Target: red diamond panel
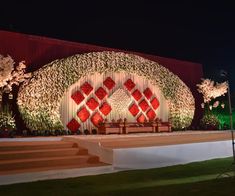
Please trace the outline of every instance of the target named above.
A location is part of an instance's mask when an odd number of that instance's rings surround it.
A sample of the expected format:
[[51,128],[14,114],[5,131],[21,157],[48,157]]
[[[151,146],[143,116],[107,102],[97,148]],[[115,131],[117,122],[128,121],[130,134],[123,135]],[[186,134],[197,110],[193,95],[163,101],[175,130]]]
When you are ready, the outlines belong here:
[[79,104],[84,100],[84,96],[83,95],[80,91],[77,91],[73,94],[72,94],[71,98],[78,104]]
[[156,110],[159,106],[160,105],[158,100],[155,96],[151,101],[151,103],[152,107]]
[[78,118],[79,117],[82,122],[84,122],[89,118],[90,114],[88,110],[87,111],[86,107],[84,107],[79,111],[77,113]]
[[137,122],[142,123],[144,123],[146,120],[145,116],[142,114],[141,113],[137,119]]
[[141,92],[137,89],[132,93],[132,95],[135,99],[137,102],[142,96]]
[[100,122],[103,122],[104,119],[103,118],[100,114],[101,113],[97,112],[91,117],[91,122],[97,127],[98,127]]
[[149,120],[154,120],[156,116],[156,113],[151,109],[146,113]]
[[145,99],[143,100],[139,103],[139,105],[143,112],[144,111],[145,112],[149,107],[149,106],[146,100]]
[[87,82],[86,82],[80,87],[83,92],[87,95],[91,94],[90,93],[93,89],[93,87]]
[[133,116],[135,116],[139,113],[139,109],[137,105],[135,104],[136,103],[132,104],[130,108],[129,109],[129,110]]
[[110,91],[115,85],[115,82],[109,77],[107,77],[103,83]]
[[135,87],[135,83],[130,79],[128,79],[124,84],[129,91],[130,91]]
[[110,105],[106,102],[104,102],[100,108],[99,108],[102,113],[106,116],[110,113],[112,109]]
[[99,104],[92,96],[86,103],[89,108],[93,111],[98,107]]
[[148,88],[146,88],[143,93],[144,93],[145,97],[148,99],[150,99],[151,98],[153,94],[151,90]]
[[70,131],[75,132],[77,131],[80,126],[80,124],[73,118],[67,125],[67,127]]
[[97,97],[101,100],[107,95],[106,91],[103,89],[105,88],[99,87],[96,91],[95,93]]

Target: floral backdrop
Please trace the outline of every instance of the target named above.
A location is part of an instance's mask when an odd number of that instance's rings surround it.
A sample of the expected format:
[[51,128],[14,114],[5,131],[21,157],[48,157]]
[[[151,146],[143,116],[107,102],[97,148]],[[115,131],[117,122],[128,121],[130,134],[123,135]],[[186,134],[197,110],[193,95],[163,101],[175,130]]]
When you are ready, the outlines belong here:
[[[157,117],[162,119],[162,121],[168,121],[169,108],[167,101],[160,90],[157,85],[152,85],[151,81],[137,75],[128,73],[123,71],[117,72],[97,73],[90,75],[81,78],[67,89],[63,96],[60,107],[60,117],[65,129],[68,129],[75,133],[78,129],[82,131],[86,129],[91,130],[98,127],[97,126],[94,121],[90,121],[93,119],[93,115],[97,114],[97,121],[105,119],[109,122],[113,121],[117,121],[124,118],[129,122],[137,122],[140,116],[145,120],[153,120]],[[77,123],[74,123],[76,119]]]
[[64,127],[61,121],[59,107],[64,94],[68,88],[82,77],[96,73],[117,72],[123,71],[141,76],[151,81],[153,85],[157,85],[160,89],[167,100],[169,105],[171,122],[175,129],[179,129],[187,127],[190,125],[194,115],[195,107],[195,100],[189,88],[181,81],[179,77],[175,75],[167,69],[157,63],[143,58],[136,55],[117,52],[103,52],[96,52],[77,55],[54,61],[44,66],[40,69],[34,72],[30,80],[21,86],[18,96],[18,101],[19,109],[26,124],[31,129],[43,130],[52,129],[60,129]]

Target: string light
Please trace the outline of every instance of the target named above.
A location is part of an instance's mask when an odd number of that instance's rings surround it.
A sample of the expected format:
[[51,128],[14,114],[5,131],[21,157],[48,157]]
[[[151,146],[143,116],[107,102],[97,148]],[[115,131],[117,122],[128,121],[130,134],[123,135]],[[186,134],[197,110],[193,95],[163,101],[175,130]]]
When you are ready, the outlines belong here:
[[8,95],[9,99],[13,99],[13,94],[11,93]]

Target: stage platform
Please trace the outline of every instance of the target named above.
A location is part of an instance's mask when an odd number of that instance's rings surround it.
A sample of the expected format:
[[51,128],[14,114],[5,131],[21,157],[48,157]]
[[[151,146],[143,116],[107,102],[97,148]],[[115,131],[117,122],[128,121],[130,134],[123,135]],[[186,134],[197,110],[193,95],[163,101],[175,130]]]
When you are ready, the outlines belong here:
[[101,161],[107,163],[111,164],[116,168],[141,169],[161,167],[180,164],[185,164],[191,162],[207,160],[216,158],[220,158],[232,156],[231,132],[227,131],[179,131],[181,132],[163,133],[144,133],[121,135],[94,135],[66,136],[61,139],[63,140],[76,142],[80,146],[88,149],[89,153],[99,156]]
[[27,182],[50,179],[59,179],[90,175],[95,175],[135,169],[141,169],[154,168],[187,163],[192,162],[232,156],[232,150],[231,133],[228,131],[181,131],[183,132],[160,133],[145,133],[121,135],[84,135],[57,137],[44,137],[10,138],[0,138],[0,146],[23,145],[27,146],[27,145],[44,142],[49,144],[61,141],[69,141],[73,143],[77,143],[79,147],[87,148],[89,154],[99,156],[101,162],[108,163],[101,166],[77,168],[54,168],[47,171],[29,171],[22,173],[10,173],[6,175],[0,175],[0,185]]

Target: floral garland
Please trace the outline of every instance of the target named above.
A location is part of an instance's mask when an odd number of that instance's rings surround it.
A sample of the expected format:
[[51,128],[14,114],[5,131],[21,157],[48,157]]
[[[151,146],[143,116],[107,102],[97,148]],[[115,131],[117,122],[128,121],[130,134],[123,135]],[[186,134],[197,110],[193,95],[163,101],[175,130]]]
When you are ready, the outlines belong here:
[[18,101],[19,109],[25,122],[30,129],[54,129],[63,127],[60,117],[59,109],[64,93],[68,88],[82,77],[89,74],[109,72],[118,72],[123,71],[144,77],[152,82],[152,84],[158,86],[167,100],[170,110],[170,116],[173,127],[177,129],[187,127],[190,125],[194,115],[195,107],[195,100],[189,88],[181,81],[179,77],[175,75],[167,69],[156,62],[148,60],[136,55],[117,52],[105,52],[96,52],[76,55],[63,59],[54,61],[44,66],[34,73],[30,81],[21,86],[18,96]]

